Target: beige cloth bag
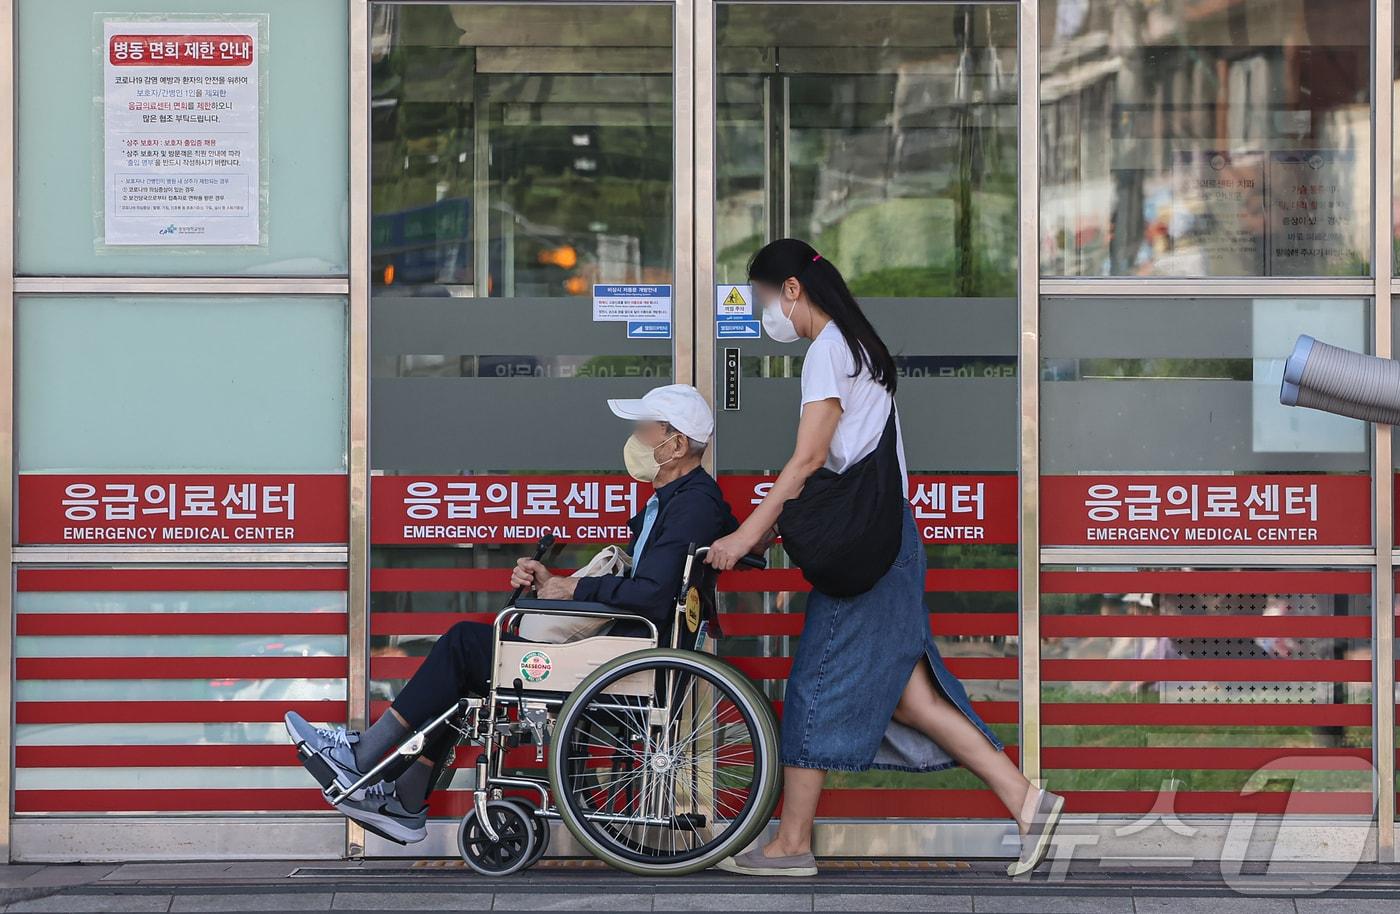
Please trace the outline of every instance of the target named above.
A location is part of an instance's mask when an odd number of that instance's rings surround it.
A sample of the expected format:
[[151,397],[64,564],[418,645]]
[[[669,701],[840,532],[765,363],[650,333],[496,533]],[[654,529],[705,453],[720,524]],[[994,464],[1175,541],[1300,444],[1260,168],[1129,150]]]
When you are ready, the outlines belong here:
[[[552,643],[562,643],[596,635],[611,623],[612,619],[600,618],[552,616],[528,614],[521,619],[518,631],[520,636],[529,640]],[[626,575],[631,567],[631,556],[618,545],[609,545],[600,551],[585,565],[572,574],[573,578],[610,575]]]

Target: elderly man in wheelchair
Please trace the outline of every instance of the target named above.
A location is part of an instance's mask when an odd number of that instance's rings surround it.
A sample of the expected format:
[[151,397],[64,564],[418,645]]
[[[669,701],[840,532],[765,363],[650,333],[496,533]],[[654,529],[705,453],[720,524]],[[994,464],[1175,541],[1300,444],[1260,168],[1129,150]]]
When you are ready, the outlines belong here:
[[[516,592],[493,624],[459,621],[440,637],[386,712],[364,732],[313,726],[293,711],[284,716],[289,736],[329,802],[373,833],[405,845],[425,838],[429,793],[449,776],[456,744],[480,744],[471,808],[457,830],[462,857],[479,872],[504,875],[529,866],[546,851],[550,819],[559,818],[584,848],[615,866],[643,874],[692,873],[742,849],[765,826],[778,795],[777,732],[768,700],[736,669],[698,650],[708,633],[717,635],[713,570],[701,560],[708,544],[738,527],[714,479],[699,464],[714,427],[709,407],[693,387],[669,384],[634,400],[608,400],[613,413],[636,422],[623,454],[630,475],[656,487],[643,510],[631,519],[630,566],[623,574],[583,577],[552,576],[542,561],[553,539],[547,536],[533,558],[520,558],[510,576]],[[547,760],[548,780],[527,776],[514,748],[533,743],[536,763]]]

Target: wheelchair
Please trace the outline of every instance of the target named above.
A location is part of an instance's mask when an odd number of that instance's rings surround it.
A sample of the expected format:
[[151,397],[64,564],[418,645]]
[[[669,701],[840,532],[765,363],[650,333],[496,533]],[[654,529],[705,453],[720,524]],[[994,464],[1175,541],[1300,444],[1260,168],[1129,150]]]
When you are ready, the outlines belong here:
[[[702,562],[709,548],[690,546],[676,597],[669,644],[662,647],[655,623],[604,604],[522,598],[518,588],[494,621],[493,673],[486,697],[463,697],[410,736],[358,781],[343,790],[320,757],[297,748],[333,806],[359,789],[410,765],[440,726],[454,729],[453,745],[479,745],[471,807],[458,826],[458,847],[465,864],[483,875],[506,876],[533,866],[547,851],[550,821],[558,818],[586,851],[618,869],[644,876],[681,875],[702,870],[744,849],[768,824],[781,790],[777,724],[768,699],[736,668],[702,650],[708,638],[720,636],[714,596],[715,570]],[[528,614],[563,617],[604,616],[611,622],[601,632],[561,643],[502,640]],[[509,769],[506,754],[523,744],[533,744],[535,762],[547,762],[547,780]],[[451,776],[450,762],[432,774],[436,786]],[[748,556],[740,564],[762,569],[764,559]],[[535,555],[541,559],[554,542],[546,536]]]

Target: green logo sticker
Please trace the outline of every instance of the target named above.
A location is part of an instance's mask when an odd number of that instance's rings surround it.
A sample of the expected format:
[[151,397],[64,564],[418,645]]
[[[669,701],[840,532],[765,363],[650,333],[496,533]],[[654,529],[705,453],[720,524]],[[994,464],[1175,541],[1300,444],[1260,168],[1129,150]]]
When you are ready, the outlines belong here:
[[520,662],[520,671],[523,678],[528,682],[537,683],[546,679],[552,670],[552,664],[548,655],[538,650],[533,650],[523,655]]

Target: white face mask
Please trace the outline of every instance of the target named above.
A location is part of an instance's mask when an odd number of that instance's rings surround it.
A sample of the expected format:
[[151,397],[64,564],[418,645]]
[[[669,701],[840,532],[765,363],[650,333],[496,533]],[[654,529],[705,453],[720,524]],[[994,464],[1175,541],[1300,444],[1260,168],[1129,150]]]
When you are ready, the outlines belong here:
[[794,301],[791,313],[785,313],[781,306],[781,297],[765,304],[762,315],[762,324],[769,337],[775,341],[785,343],[797,341],[800,335],[791,319],[791,315],[795,310],[798,302]]

